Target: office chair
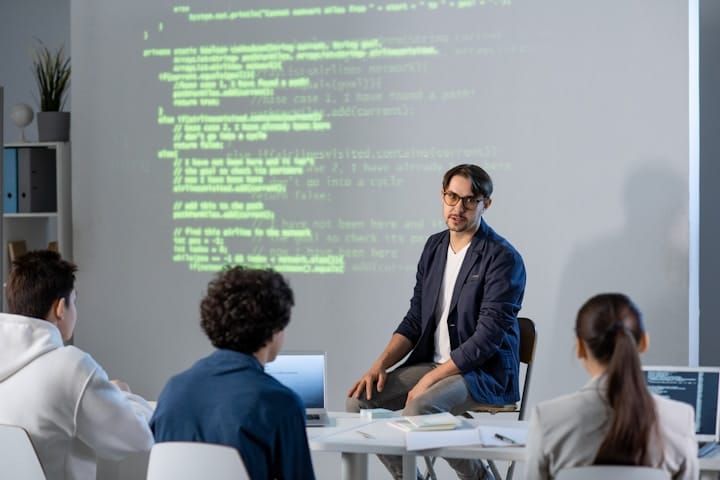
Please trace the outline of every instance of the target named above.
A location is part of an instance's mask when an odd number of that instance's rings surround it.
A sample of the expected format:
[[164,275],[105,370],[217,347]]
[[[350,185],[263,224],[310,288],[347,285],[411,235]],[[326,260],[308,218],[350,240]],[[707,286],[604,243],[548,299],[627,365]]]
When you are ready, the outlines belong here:
[[605,480],[612,479],[635,480],[670,480],[670,474],[663,470],[648,467],[634,466],[596,465],[580,467],[565,469],[561,470],[555,478],[558,480]]
[[216,480],[245,480],[249,479],[246,469],[238,451],[234,448],[228,446],[196,442],[164,442],[153,445],[150,453],[147,476],[147,480],[205,480],[209,478]]
[[[517,413],[519,420],[526,420],[527,391],[528,392],[537,341],[537,331],[534,323],[530,318],[524,317],[518,317],[519,335],[519,356],[520,364],[525,364],[525,375],[519,404],[503,405],[484,405],[473,410],[471,412],[492,414],[503,413]],[[438,480],[434,470],[435,457],[424,457],[425,463],[427,468],[425,476],[425,480]],[[499,473],[494,461],[488,459],[487,463],[492,473],[496,479],[502,478]],[[506,479],[511,480],[514,472],[515,462],[511,462],[507,470]]]
[[0,425],[0,476],[4,480],[45,480],[46,478],[37,455],[27,433],[22,427],[9,425]]

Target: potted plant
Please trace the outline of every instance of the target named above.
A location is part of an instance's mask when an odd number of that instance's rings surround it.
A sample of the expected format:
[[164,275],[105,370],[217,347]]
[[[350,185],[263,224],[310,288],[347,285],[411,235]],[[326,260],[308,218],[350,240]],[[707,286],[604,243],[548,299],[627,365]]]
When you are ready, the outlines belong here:
[[37,115],[39,141],[69,141],[70,113],[62,111],[65,105],[66,98],[70,84],[71,69],[70,64],[70,57],[65,56],[64,46],[52,52],[41,42],[33,50],[33,71],[36,83],[38,87],[40,111]]

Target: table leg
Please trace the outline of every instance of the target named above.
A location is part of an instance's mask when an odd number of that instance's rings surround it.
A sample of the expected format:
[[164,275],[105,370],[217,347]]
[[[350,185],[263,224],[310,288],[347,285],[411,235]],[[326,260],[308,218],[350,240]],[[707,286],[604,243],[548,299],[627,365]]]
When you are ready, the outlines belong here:
[[341,480],[368,480],[368,454],[342,452],[341,457]]
[[403,465],[403,480],[417,480],[417,474],[416,455],[405,455],[402,457]]

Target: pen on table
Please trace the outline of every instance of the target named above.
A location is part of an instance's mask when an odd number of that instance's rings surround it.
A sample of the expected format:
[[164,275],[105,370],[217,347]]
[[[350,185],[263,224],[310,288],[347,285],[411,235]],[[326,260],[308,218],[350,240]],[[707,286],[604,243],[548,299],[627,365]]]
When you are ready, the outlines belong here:
[[497,433],[493,436],[496,438],[507,443],[515,445],[518,443],[514,440],[499,433]]
[[373,439],[376,438],[372,435],[366,432],[360,430],[356,430],[356,433],[367,439]]

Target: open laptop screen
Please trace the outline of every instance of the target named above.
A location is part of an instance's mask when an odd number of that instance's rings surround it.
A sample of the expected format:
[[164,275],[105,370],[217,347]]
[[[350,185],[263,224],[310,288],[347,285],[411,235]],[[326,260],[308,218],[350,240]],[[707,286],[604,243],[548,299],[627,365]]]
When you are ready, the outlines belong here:
[[306,408],[325,408],[324,390],[325,376],[325,353],[279,353],[274,361],[265,364],[265,371],[300,396]]
[[655,394],[689,404],[695,409],[696,436],[699,441],[708,442],[718,441],[720,437],[720,425],[718,415],[720,372],[720,368],[710,367],[654,367],[643,367],[649,389]]

